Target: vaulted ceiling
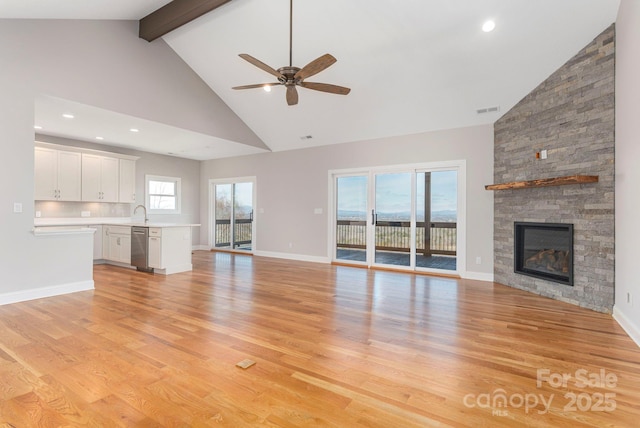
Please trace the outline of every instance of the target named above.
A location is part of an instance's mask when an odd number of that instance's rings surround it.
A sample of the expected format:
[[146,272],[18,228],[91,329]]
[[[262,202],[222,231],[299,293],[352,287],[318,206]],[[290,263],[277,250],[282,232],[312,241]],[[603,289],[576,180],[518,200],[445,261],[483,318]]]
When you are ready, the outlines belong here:
[[[289,0],[232,0],[161,37],[264,142],[273,151],[279,151],[492,123],[589,42],[616,19],[618,0],[378,0],[294,0],[293,31],[293,65],[300,67],[326,53],[331,53],[338,61],[307,81],[330,83],[352,88],[348,96],[335,95],[299,88],[299,105],[288,106],[285,100],[285,88],[277,85],[269,94],[261,89],[235,91],[232,87],[246,84],[276,82],[274,77],[240,58],[238,54],[247,53],[276,69],[289,63]],[[165,0],[4,0],[0,6],[0,18],[77,19],[140,19],[169,2]],[[212,152],[192,157],[202,159],[248,153],[221,148],[219,152]],[[51,133],[81,139],[87,138],[71,128]],[[490,18],[496,22],[495,31],[482,32],[482,24]],[[479,114],[478,110],[495,107],[497,111]],[[46,108],[41,108],[39,115],[55,114]]]

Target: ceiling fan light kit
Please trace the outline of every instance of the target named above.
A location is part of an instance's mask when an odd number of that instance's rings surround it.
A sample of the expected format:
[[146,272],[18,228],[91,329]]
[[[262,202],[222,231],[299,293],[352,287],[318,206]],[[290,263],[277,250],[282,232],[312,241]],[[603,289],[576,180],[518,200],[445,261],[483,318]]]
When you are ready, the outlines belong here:
[[330,84],[314,82],[305,82],[305,79],[319,73],[333,64],[338,60],[328,53],[314,60],[302,68],[296,67],[292,65],[292,54],[293,0],[290,0],[290,36],[289,65],[275,69],[248,54],[239,54],[239,56],[248,62],[277,78],[277,82],[246,85],[233,87],[235,90],[259,88],[265,89],[273,86],[284,85],[286,88],[286,101],[289,106],[298,104],[298,94],[296,86],[323,92],[342,95],[346,95],[350,92],[350,88]]

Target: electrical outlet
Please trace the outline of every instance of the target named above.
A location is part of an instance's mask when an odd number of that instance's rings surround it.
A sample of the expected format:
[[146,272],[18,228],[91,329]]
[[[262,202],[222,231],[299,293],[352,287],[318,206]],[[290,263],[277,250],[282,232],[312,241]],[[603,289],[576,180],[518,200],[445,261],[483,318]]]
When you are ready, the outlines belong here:
[[547,159],[547,150],[542,150],[540,153],[541,159]]
[[482,261],[481,257],[477,256],[479,257],[476,257],[476,264],[480,265],[481,263],[482,265]]
[[16,213],[22,213],[23,209],[22,203],[16,202],[15,202],[13,206],[13,212]]
[[91,216],[91,212],[89,211],[81,211],[81,217],[89,217]]

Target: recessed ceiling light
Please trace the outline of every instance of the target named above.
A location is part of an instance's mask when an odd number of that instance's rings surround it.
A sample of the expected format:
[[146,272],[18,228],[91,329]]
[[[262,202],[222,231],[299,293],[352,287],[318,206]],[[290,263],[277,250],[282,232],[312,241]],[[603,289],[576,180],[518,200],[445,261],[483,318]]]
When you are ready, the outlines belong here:
[[34,125],[34,129],[39,130],[43,129],[42,128],[42,126],[36,125]]
[[496,25],[494,21],[492,20],[487,20],[482,26],[482,30],[485,32],[490,32],[494,30]]
[[96,136],[95,139],[98,140],[104,140],[104,137],[98,136]]
[[73,119],[74,117],[74,115],[69,113],[64,113],[66,114],[61,115],[65,118],[69,119]]
[[130,132],[137,133],[139,132],[139,129],[135,128],[131,128],[130,131]]

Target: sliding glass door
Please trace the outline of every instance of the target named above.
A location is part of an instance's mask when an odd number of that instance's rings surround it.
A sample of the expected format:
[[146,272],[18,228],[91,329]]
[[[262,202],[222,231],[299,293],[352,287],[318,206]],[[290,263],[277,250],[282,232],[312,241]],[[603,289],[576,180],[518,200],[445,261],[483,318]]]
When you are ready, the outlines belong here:
[[368,201],[368,175],[347,175],[335,177],[335,216],[336,220],[335,229],[335,259],[339,261],[347,261],[362,264],[367,262],[367,223]]
[[374,169],[356,174],[334,174],[334,215],[335,219],[334,260],[343,263],[416,270],[455,273],[459,266],[457,262],[459,237],[457,232],[458,206],[458,180],[459,168],[429,167],[419,168],[415,167],[390,171]]
[[212,234],[211,241],[214,248],[243,251],[251,251],[253,247],[255,224],[253,220],[254,210],[254,179],[239,179],[237,180],[221,180],[213,181],[211,185],[212,193],[211,197],[212,201],[213,220],[211,222]]
[[372,219],[374,232],[374,264],[378,265],[411,266],[412,256],[411,236],[414,232],[412,201],[412,182],[413,174],[409,172],[401,172],[399,173],[382,173],[374,175],[375,189],[373,203]]
[[449,271],[457,271],[456,257],[458,237],[457,233],[458,199],[457,170],[437,170],[435,171],[421,171],[416,174],[416,236],[415,240],[416,254],[415,264],[418,270],[423,269],[433,269]]

